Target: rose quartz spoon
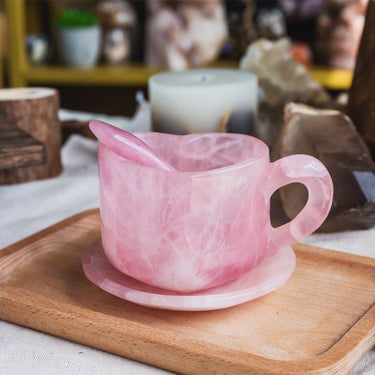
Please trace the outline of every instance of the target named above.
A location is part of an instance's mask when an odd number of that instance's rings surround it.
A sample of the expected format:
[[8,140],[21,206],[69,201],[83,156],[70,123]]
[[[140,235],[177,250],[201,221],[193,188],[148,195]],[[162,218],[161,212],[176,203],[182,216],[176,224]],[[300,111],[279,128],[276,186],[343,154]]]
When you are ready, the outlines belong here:
[[171,171],[177,170],[167,162],[145,143],[141,139],[126,131],[101,121],[94,120],[90,122],[89,126],[94,135],[114,152],[124,158],[142,165]]

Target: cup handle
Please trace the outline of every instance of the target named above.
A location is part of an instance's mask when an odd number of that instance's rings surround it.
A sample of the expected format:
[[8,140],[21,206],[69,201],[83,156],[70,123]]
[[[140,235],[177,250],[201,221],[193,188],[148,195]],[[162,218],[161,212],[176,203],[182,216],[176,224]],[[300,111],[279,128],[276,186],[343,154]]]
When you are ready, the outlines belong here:
[[267,199],[270,199],[273,193],[281,187],[291,183],[301,183],[305,185],[308,191],[308,198],[307,203],[294,219],[287,223],[278,227],[274,228],[269,221],[271,227],[270,246],[271,251],[299,241],[306,237],[316,230],[323,223],[329,212],[332,204],[333,196],[333,183],[328,171],[324,165],[317,159],[308,155],[292,155],[279,159],[271,164],[269,179],[267,186]]

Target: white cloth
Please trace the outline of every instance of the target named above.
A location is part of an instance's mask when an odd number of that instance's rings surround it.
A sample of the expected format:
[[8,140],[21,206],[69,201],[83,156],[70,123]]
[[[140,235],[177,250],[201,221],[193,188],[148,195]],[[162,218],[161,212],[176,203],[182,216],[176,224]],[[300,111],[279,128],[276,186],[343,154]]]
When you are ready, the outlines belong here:
[[[59,177],[51,179],[16,185],[0,186],[0,249],[31,234],[79,212],[99,206],[97,163],[97,142],[75,135],[68,140],[62,151],[64,171]],[[0,321],[0,375],[51,375],[64,374],[68,375],[125,374],[165,374],[169,372],[87,347],[9,323]],[[365,231],[328,234],[315,234],[307,238],[304,242],[319,246],[374,257],[375,228]],[[351,374],[375,374],[375,350],[372,350],[355,368]]]

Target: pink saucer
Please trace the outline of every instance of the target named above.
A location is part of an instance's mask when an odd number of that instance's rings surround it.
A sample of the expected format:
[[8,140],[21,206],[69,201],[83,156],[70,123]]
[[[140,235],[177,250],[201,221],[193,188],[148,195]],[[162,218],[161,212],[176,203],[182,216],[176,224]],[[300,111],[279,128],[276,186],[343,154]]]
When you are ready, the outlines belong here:
[[241,304],[274,291],[287,281],[295,268],[296,260],[293,249],[289,246],[283,247],[272,257],[266,259],[258,266],[245,275],[234,281],[218,287],[192,293],[180,293],[162,289],[145,284],[125,275],[113,267],[107,259],[103,250],[100,238],[88,247],[83,256],[82,261],[84,273],[89,280],[104,290],[120,298],[145,306],[170,310],[199,311],[220,309]]

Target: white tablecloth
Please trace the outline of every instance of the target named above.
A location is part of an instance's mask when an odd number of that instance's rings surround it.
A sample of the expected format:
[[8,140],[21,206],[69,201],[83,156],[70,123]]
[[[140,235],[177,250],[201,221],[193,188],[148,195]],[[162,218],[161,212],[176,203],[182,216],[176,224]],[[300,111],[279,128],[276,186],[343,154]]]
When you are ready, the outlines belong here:
[[[0,186],[0,249],[31,234],[79,212],[99,206],[97,163],[97,142],[73,135],[62,149],[64,171],[59,177],[51,179],[10,186]],[[24,374],[33,375],[63,374],[67,375],[96,374],[164,374],[168,372],[123,358],[12,324],[0,320],[0,375]],[[328,234],[313,234],[304,242],[318,246],[375,257],[375,229],[363,231]],[[371,350],[355,368],[351,374],[375,374],[375,350]]]

